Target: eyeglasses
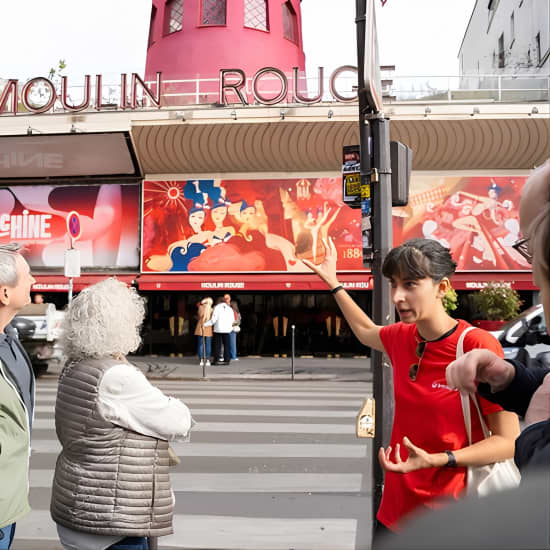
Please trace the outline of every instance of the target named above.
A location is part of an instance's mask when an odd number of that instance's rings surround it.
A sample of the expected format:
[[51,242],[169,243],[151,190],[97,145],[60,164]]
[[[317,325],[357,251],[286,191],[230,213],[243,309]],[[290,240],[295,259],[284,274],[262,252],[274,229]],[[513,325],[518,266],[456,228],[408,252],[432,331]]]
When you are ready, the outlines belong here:
[[512,246],[525,260],[531,264],[533,258],[532,254],[529,250],[528,241],[529,243],[529,238],[525,238],[519,240],[515,242]]
[[426,347],[427,341],[425,340],[420,340],[417,344],[415,351],[415,353],[418,358],[418,362],[410,366],[409,371],[409,377],[412,382],[416,381],[417,376],[422,358]]

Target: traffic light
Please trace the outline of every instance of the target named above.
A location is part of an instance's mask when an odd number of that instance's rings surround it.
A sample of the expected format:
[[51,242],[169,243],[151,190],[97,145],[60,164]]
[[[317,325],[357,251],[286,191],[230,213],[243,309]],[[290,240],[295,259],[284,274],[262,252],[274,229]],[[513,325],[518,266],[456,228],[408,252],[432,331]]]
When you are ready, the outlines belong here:
[[409,189],[412,166],[412,149],[401,143],[393,140],[390,145],[391,168],[392,206],[406,206],[408,203]]

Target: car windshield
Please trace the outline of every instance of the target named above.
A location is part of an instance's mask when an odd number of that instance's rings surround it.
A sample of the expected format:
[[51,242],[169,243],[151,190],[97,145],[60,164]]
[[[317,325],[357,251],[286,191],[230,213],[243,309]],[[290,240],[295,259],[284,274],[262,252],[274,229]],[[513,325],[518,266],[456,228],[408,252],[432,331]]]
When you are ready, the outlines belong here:
[[545,328],[544,319],[544,312],[541,305],[536,305],[529,308],[523,312],[518,316],[504,324],[499,330],[501,330],[505,332],[509,329],[514,326],[519,322],[527,318],[532,318],[535,313],[541,316],[541,323]]

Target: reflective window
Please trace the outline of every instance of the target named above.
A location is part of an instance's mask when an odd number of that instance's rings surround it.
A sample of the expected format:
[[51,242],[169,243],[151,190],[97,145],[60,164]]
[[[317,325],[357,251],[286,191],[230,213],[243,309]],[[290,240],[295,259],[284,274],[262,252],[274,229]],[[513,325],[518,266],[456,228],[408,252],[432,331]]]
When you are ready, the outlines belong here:
[[152,8],[150,22],[149,32],[148,43],[148,47],[150,47],[154,42],[154,31],[156,16],[157,11],[156,7],[153,6]]
[[265,31],[269,31],[268,16],[268,11],[267,0],[245,0],[244,9],[244,23],[245,27],[257,29]]
[[293,42],[297,44],[299,43],[299,36],[297,16],[291,2],[287,1],[282,5],[283,13],[283,29],[284,37]]
[[202,6],[201,21],[202,25],[226,25],[226,0],[202,0]]
[[183,0],[169,0],[166,4],[166,11],[165,9],[166,17],[166,34],[169,34],[178,31],[182,30],[183,8]]

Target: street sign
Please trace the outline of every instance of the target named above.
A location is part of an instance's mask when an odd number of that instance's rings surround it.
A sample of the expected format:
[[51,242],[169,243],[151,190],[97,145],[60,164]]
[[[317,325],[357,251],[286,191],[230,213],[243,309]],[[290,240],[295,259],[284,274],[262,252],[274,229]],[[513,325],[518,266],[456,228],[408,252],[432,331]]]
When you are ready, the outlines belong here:
[[375,10],[375,0],[367,0],[365,17],[366,17],[364,64],[364,91],[366,95],[367,102],[372,112],[377,113],[382,110],[382,91],[377,36]]
[[360,163],[360,149],[359,145],[343,146],[343,162],[342,166],[343,188],[343,202],[353,208],[360,208],[361,204],[361,186]]
[[81,225],[79,215],[76,211],[71,211],[67,216],[66,220],[68,233],[72,240],[73,241],[79,239],[81,232]]
[[79,277],[81,276],[81,271],[80,250],[73,248],[65,250],[64,272],[64,276],[68,278]]

